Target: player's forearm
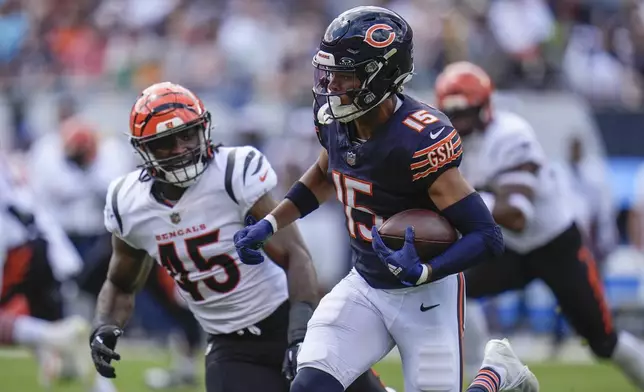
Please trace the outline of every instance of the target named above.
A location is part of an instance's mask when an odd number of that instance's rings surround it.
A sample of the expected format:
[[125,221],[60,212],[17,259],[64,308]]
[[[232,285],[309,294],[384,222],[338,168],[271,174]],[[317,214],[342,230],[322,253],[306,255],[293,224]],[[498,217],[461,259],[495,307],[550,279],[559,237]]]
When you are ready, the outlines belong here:
[[123,328],[130,318],[134,308],[135,298],[135,292],[121,290],[108,279],[105,282],[98,296],[94,322],[95,326],[109,324],[116,325]]
[[290,254],[289,266],[287,273],[290,306],[289,319],[289,324],[287,337],[289,345],[303,341],[306,331],[308,322],[318,301],[317,294],[317,290],[318,286],[315,271],[310,256],[302,245],[302,248]]
[[300,211],[292,201],[288,199],[283,199],[279,204],[270,214],[275,218],[277,225],[278,230],[286,227],[301,217]]
[[316,197],[320,204],[326,202],[333,193],[334,189],[333,185],[328,179],[326,171],[322,166],[326,166],[318,161],[310,167],[302,176],[299,181],[309,188]]
[[524,230],[527,223],[527,220],[523,212],[520,210],[508,205],[497,205],[492,213],[495,221],[501,226],[508,229],[516,232],[520,232]]
[[491,193],[486,192],[482,192],[481,195],[488,208],[492,213],[494,220],[503,227],[513,231],[520,232],[524,230],[529,221],[534,215],[534,208],[529,198],[519,193],[511,193],[501,197],[498,197]]
[[442,211],[442,213],[460,233],[464,236],[442,254],[431,260],[429,264],[432,270],[431,280],[434,280],[463,271],[479,263],[487,261],[501,254],[504,250],[503,238],[499,227],[494,221],[480,196],[475,192]]
[[333,186],[327,179],[326,174],[321,169],[317,162],[308,169],[297,183],[295,183],[284,199],[270,214],[276,219],[277,229],[285,227],[300,218],[305,216],[327,200],[333,193]]
[[265,244],[264,249],[271,259],[286,270],[288,284],[290,308],[288,335],[288,341],[289,345],[301,342],[305,335],[307,324],[318,301],[317,289],[318,285],[314,267],[310,255],[296,226],[292,225],[278,232]]
[[316,274],[310,255],[304,249],[294,252],[289,255],[289,266],[287,271],[287,275],[289,294],[290,303],[301,302],[306,302],[315,305],[318,301],[318,286]]

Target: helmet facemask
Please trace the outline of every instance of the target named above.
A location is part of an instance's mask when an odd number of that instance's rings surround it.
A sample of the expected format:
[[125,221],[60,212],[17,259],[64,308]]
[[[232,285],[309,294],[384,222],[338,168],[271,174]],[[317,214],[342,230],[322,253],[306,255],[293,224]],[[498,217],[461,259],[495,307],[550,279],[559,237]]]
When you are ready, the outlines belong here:
[[[210,116],[207,111],[203,116],[196,120],[158,134],[140,138],[132,138],[132,144],[145,163],[139,166],[146,170],[148,174],[156,180],[180,187],[187,187],[195,183],[200,175],[204,172],[212,156],[210,143]],[[182,151],[173,154],[173,150]]]
[[[335,61],[331,55],[320,51],[316,55],[312,61],[315,68],[313,94],[318,109],[317,114],[318,121],[323,124],[327,124],[334,120],[345,123],[355,120],[380,104],[392,94],[400,89],[402,85],[411,79],[412,71],[400,76],[400,70],[387,67],[389,58],[398,51],[393,49],[382,56],[356,64],[334,65]],[[387,71],[390,75],[381,75]],[[339,61],[343,63],[344,58]]]

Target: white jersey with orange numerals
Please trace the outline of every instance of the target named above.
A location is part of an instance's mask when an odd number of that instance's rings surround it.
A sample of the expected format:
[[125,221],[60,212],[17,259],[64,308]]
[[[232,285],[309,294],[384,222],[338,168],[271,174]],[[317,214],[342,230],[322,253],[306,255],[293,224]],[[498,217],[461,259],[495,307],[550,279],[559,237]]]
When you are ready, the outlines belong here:
[[213,160],[195,184],[189,187],[173,207],[159,203],[151,193],[152,181],[141,181],[139,170],[116,180],[110,185],[106,201],[105,222],[107,229],[133,247],[145,251],[173,276],[191,310],[205,331],[212,334],[225,334],[249,327],[267,317],[288,298],[286,275],[281,267],[269,261],[253,266],[240,263],[233,241],[233,234],[243,227],[246,214],[257,200],[276,186],[277,177],[268,160],[257,150],[251,147],[219,148]]
[[519,253],[526,253],[546,244],[572,225],[574,216],[569,204],[569,187],[562,176],[549,163],[532,127],[522,117],[510,112],[499,111],[494,113],[494,119],[483,132],[463,137],[464,156],[460,169],[466,179],[476,188],[483,188],[492,184],[503,174],[511,172],[520,165],[531,163],[538,165],[539,169],[535,177],[535,195],[533,200],[534,216],[529,220],[525,229],[521,232],[503,229],[504,240],[508,248]]

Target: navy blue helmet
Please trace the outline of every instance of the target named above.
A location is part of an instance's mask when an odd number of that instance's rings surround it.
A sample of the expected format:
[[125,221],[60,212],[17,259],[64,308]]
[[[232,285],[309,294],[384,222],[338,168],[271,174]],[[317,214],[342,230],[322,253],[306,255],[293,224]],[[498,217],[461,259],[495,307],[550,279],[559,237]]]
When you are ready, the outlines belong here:
[[315,98],[318,121],[324,124],[334,120],[349,122],[359,117],[379,104],[392,94],[400,90],[402,85],[411,79],[413,71],[413,33],[411,27],[401,16],[385,8],[370,6],[360,6],[344,12],[331,22],[322,39],[318,51],[313,59],[313,64],[316,69],[313,93]]

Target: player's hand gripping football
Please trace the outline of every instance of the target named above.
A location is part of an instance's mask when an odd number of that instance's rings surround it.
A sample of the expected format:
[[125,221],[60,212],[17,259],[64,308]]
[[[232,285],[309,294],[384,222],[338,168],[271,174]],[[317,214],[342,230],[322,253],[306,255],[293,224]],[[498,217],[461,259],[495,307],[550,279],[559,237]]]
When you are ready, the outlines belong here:
[[264,243],[273,233],[272,225],[265,219],[258,221],[253,217],[249,215],[246,219],[247,226],[234,234],[234,242],[236,249],[241,261],[245,264],[254,265],[260,264],[265,260],[260,250]]
[[404,284],[408,286],[413,286],[417,285],[423,273],[423,266],[414,246],[415,235],[413,227],[407,227],[405,234],[405,239],[403,247],[399,250],[393,250],[387,247],[380,236],[375,225],[372,228],[372,246],[379,258],[398,279]]
[[116,378],[115,370],[111,363],[112,360],[120,360],[120,355],[114,351],[118,338],[122,335],[123,331],[118,326],[112,325],[102,325],[93,332],[90,337],[91,356],[96,369],[101,376],[108,378]]

